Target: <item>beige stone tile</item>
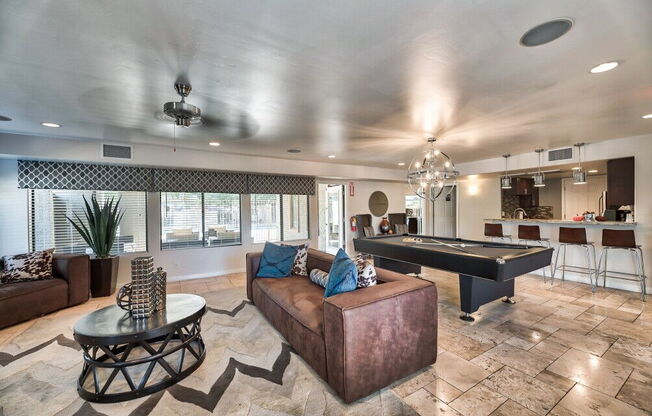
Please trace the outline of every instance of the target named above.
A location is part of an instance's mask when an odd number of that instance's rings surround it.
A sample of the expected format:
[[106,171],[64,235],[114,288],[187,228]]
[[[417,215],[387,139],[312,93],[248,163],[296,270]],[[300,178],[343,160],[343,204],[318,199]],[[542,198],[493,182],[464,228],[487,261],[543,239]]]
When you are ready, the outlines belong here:
[[549,415],[558,416],[583,416],[587,415],[596,416],[642,416],[647,414],[635,407],[621,401],[580,384],[576,384],[571,390],[551,411]]
[[476,321],[474,325],[466,325],[454,331],[482,343],[495,345],[503,342],[511,336],[506,333],[498,331],[493,328],[488,326],[490,320],[486,320],[483,324]]
[[445,403],[434,396],[424,389],[421,389],[404,398],[404,401],[418,413],[423,416],[461,416],[458,412],[450,407]]
[[532,348],[532,347],[536,344],[522,339],[514,336],[509,338],[504,342],[507,344],[520,348],[524,350],[528,350]]
[[614,340],[612,337],[607,337],[596,334],[583,335],[569,330],[560,329],[551,335],[548,340],[579,350],[600,356],[608,350]]
[[556,359],[566,352],[569,348],[556,342],[552,341],[548,339],[545,339],[533,347],[530,351],[536,351],[546,355],[554,360]]
[[547,370],[542,370],[535,378],[547,384],[555,387],[566,392],[572,388],[576,383],[572,380]]
[[565,392],[509,367],[505,366],[500,370],[487,378],[481,383],[487,386],[534,412],[540,415],[544,415],[564,396]]
[[502,368],[504,364],[489,357],[483,354],[479,356],[472,359],[471,362],[476,365],[477,365],[486,370],[490,373],[493,373],[497,371]]
[[467,360],[470,360],[475,357],[492,348],[496,344],[489,342],[480,342],[458,333],[446,330],[440,330],[438,334],[438,345],[451,352]]
[[395,382],[396,386],[392,389],[396,395],[402,398],[407,396],[411,394],[436,380],[434,373],[429,369],[415,375],[409,376],[403,379],[396,383]]
[[602,315],[598,315],[591,313],[585,312],[575,318],[574,319],[581,322],[584,322],[597,325],[606,319],[606,317]]
[[625,382],[632,371],[631,367],[625,366],[585,352],[573,349],[569,350],[546,369],[550,371],[614,397]]
[[652,368],[652,346],[639,343],[629,339],[618,339],[602,357],[609,360],[643,370]]
[[491,416],[536,416],[536,414],[523,406],[509,399],[491,414]]
[[437,362],[434,366],[437,377],[442,379],[462,391],[466,391],[482,380],[487,377],[490,373],[484,369],[450,352],[446,352],[438,356]]
[[652,413],[652,365],[647,372],[635,369],[616,397],[618,399]]
[[463,392],[448,383],[442,379],[436,378],[437,379],[423,388],[432,394],[439,399],[445,402],[445,403],[449,403],[461,395]]
[[490,414],[507,400],[507,398],[482,384],[478,384],[450,403],[450,406],[456,410],[464,416],[486,416]]
[[634,322],[638,317],[640,313],[634,313],[612,308],[603,306],[594,305],[586,312],[607,317],[621,320],[629,322]]
[[527,351],[509,344],[503,343],[484,353],[484,356],[521,371],[530,376],[533,377],[547,367],[554,359],[537,351]]
[[618,310],[639,314],[641,314],[645,310],[646,302],[644,302],[639,299],[629,299],[618,308]]
[[652,341],[652,330],[649,328],[641,324],[625,322],[620,320],[609,318],[607,318],[595,328],[595,332],[607,335],[611,335],[617,337],[621,337],[630,338],[649,345]]
[[538,329],[533,329],[517,323],[510,321],[508,321],[496,327],[495,326],[495,330],[501,332],[514,336],[518,337],[524,340],[535,344],[547,337],[551,333],[544,330]]
[[595,328],[599,323],[594,323],[584,322],[576,320],[566,318],[559,316],[550,316],[543,319],[536,324],[540,325],[544,325],[550,328],[563,329],[575,331],[582,334],[586,334]]

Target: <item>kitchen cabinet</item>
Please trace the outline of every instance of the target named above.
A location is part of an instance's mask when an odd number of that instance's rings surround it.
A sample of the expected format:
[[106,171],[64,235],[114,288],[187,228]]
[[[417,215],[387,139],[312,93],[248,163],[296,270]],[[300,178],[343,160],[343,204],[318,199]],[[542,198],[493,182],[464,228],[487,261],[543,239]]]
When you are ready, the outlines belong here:
[[524,209],[539,205],[539,190],[536,186],[535,188],[533,179],[529,178],[523,178],[520,177],[511,179],[512,188],[508,190],[505,190],[506,195],[519,196],[519,206]]
[[634,205],[634,157],[615,159],[607,161],[607,208],[616,209],[623,205]]

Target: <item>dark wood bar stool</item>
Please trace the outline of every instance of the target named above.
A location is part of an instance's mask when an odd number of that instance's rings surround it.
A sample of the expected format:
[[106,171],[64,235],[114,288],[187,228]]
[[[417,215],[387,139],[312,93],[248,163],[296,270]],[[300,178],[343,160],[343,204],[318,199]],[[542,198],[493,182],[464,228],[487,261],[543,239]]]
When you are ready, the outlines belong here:
[[509,240],[510,243],[512,243],[512,239],[511,235],[507,235],[503,234],[503,228],[502,224],[486,223],[484,225],[484,235],[487,240],[493,241],[494,239]]
[[[551,247],[550,243],[549,238],[542,238],[540,232],[540,227],[537,225],[518,225],[518,239],[517,243],[520,245],[523,244],[527,247],[528,246],[535,245],[547,247]],[[544,284],[546,280],[546,272],[544,267],[543,270]],[[551,280],[554,276],[554,273],[552,269],[552,265],[550,265],[551,273]]]
[[[625,280],[636,281],[640,282],[642,300],[646,302],[646,278],[643,259],[643,254],[641,246],[636,244],[635,235],[634,230],[625,230],[603,229],[602,234],[602,242],[603,248],[598,265],[598,276],[602,275],[603,279],[603,287],[606,287],[606,281],[607,277]],[[608,271],[607,264],[609,251],[617,249],[630,251],[633,259],[635,268],[635,273],[628,273],[617,271]],[[637,278],[630,278],[633,276]]]
[[[565,273],[566,269],[582,274],[586,274],[589,276],[592,289],[594,292],[597,285],[598,268],[597,264],[595,247],[593,243],[587,241],[586,234],[586,229],[582,227],[559,227],[559,241],[560,245],[556,254],[553,271],[553,278],[559,268],[562,270],[562,281],[565,280]],[[587,267],[568,265],[566,262],[566,252],[568,246],[583,247],[586,251]],[[562,264],[558,266],[559,255],[563,250]],[[594,282],[594,275],[595,277],[595,285]]]

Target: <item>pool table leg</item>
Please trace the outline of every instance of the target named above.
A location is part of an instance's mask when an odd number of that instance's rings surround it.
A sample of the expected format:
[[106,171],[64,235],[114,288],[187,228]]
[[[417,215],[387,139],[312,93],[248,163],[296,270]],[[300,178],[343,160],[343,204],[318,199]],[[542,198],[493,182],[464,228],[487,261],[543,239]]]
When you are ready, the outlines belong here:
[[505,303],[511,304],[515,304],[516,303],[513,299],[513,298],[509,296],[507,297],[502,301]]
[[465,313],[459,318],[466,321],[472,321],[475,319],[470,315],[477,311],[479,307],[487,303],[501,298],[506,296],[505,303],[515,303],[512,298],[514,295],[514,279],[501,282],[460,274],[459,277],[461,310]]

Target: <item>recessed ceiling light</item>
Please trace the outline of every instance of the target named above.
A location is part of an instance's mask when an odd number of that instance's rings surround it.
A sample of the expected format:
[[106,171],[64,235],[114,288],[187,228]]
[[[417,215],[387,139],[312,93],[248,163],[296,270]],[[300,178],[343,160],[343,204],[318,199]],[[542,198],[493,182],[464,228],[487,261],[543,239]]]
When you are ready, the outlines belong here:
[[57,123],[51,122],[41,122],[41,125],[47,127],[53,128],[57,128],[61,127],[61,125]]
[[328,155],[328,158],[332,159],[336,158],[336,155]]
[[0,115],[0,121],[12,121],[12,119],[11,118],[6,116]]
[[299,149],[288,149],[287,151],[288,153],[292,153],[296,154],[297,153],[301,153],[301,150]]
[[398,166],[403,166],[406,164],[404,162],[400,162],[399,161]]
[[545,44],[557,39],[567,33],[571,28],[573,24],[572,20],[565,18],[560,18],[549,21],[536,26],[526,32],[520,39],[520,44],[527,47],[532,47]]
[[593,170],[588,170],[588,173],[598,173],[598,170],[596,169],[591,169]]
[[594,74],[601,73],[614,69],[619,65],[619,61],[612,61],[608,62],[602,63],[592,68],[591,68],[590,72]]
[[209,142],[210,147],[211,146],[215,146],[214,147],[220,146],[220,143],[215,141],[211,141],[213,142]]
[[652,113],[644,115],[641,117],[644,119],[652,119]]

